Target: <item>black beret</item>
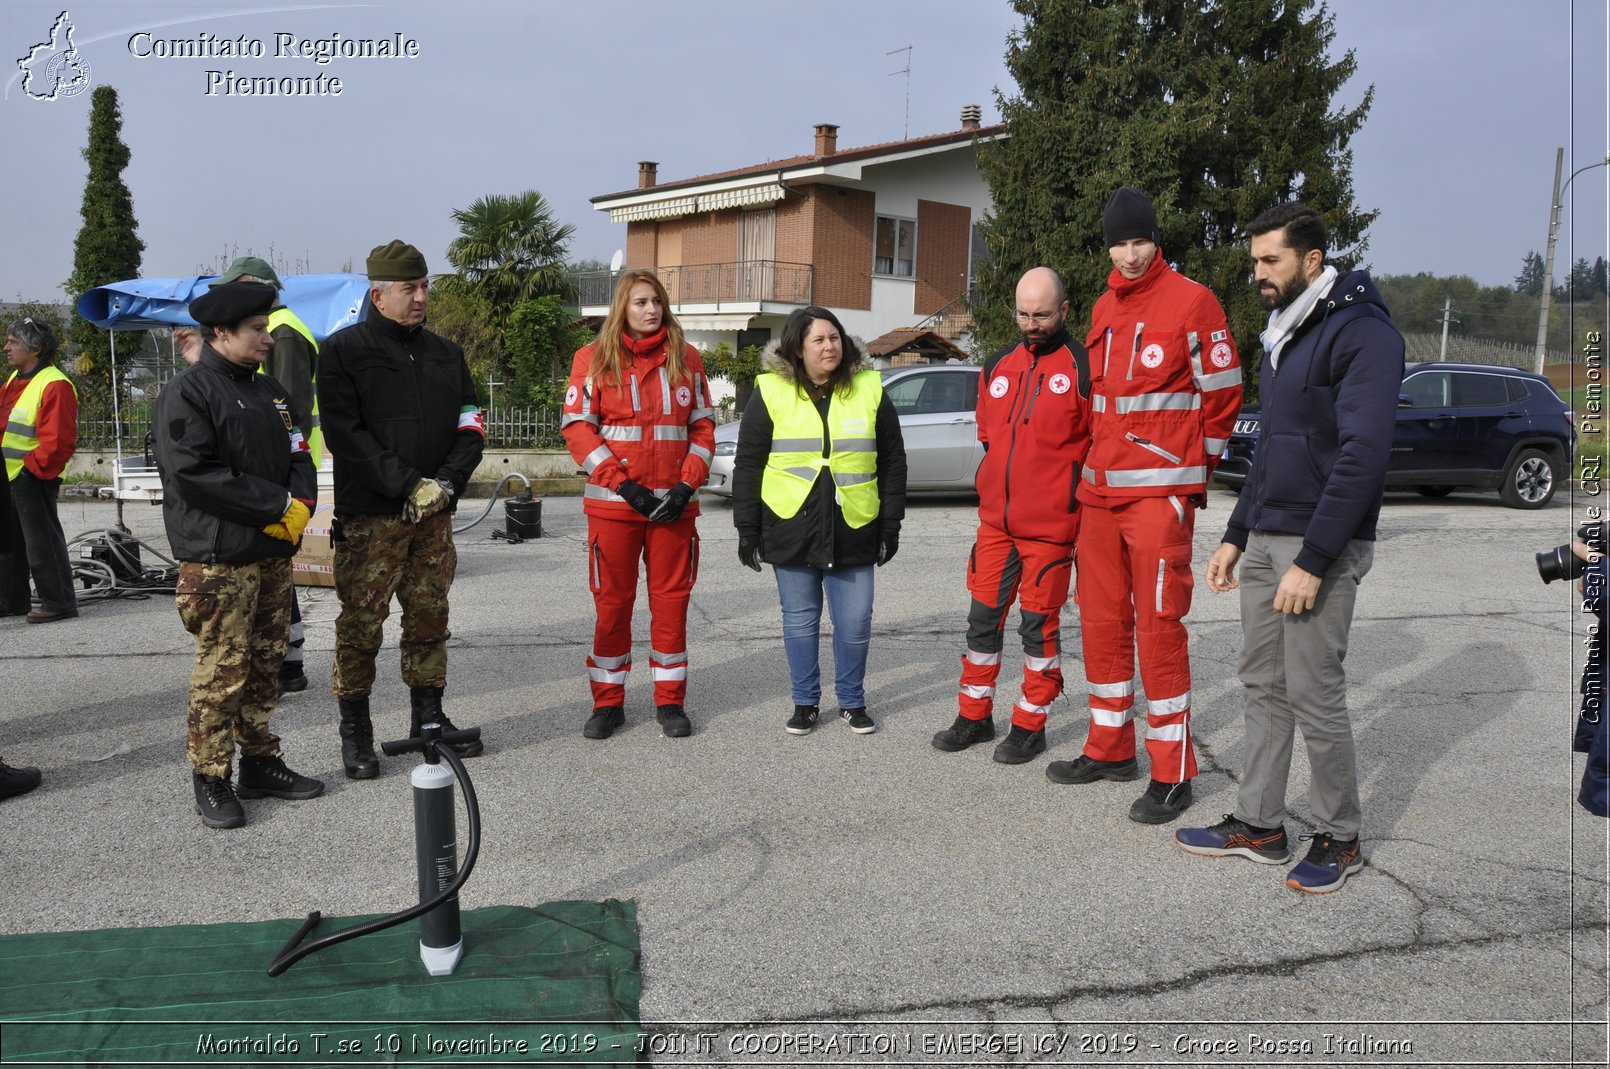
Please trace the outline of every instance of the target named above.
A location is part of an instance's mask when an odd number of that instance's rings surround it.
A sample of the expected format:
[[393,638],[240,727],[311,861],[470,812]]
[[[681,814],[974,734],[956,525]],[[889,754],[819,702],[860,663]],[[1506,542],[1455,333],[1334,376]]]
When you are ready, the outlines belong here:
[[188,309],[190,316],[203,326],[232,326],[251,316],[268,314],[276,300],[277,292],[271,284],[253,282],[234,282],[211,288],[190,302]]

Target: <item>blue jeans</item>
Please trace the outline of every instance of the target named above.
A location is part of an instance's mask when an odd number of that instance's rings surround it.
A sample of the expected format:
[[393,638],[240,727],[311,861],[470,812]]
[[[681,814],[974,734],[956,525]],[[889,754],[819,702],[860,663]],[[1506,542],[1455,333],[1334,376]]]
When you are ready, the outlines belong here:
[[797,705],[815,706],[820,704],[819,637],[824,590],[833,624],[833,653],[835,664],[835,692],[841,708],[863,708],[866,704],[863,685],[869,649],[874,587],[874,566],[826,570],[811,567],[775,565],[774,569],[781,602],[784,644],[790,668],[793,701]]

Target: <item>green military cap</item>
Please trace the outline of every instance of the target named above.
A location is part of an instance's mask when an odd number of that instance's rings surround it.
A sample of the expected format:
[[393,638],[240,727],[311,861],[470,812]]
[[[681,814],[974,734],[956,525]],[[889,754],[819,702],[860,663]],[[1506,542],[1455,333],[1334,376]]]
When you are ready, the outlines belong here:
[[209,289],[189,303],[188,312],[193,319],[204,326],[232,326],[251,316],[268,314],[275,303],[277,292],[271,284],[253,282],[236,282]]
[[416,247],[399,240],[393,240],[385,245],[374,248],[369,255],[366,264],[368,278],[372,281],[409,281],[425,277],[428,273],[425,259]]
[[224,273],[208,285],[214,287],[238,281],[242,276],[251,276],[275,287],[276,291],[284,288],[272,266],[262,259],[254,256],[243,256],[232,261]]

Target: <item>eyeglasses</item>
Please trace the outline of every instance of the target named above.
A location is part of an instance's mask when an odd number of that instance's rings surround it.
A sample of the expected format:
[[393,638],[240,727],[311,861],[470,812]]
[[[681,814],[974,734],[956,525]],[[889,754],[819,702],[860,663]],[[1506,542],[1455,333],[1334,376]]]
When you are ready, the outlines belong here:
[[1054,312],[1028,313],[1018,310],[1015,314],[1018,322],[1029,322],[1037,325],[1046,323],[1056,318],[1060,313]]

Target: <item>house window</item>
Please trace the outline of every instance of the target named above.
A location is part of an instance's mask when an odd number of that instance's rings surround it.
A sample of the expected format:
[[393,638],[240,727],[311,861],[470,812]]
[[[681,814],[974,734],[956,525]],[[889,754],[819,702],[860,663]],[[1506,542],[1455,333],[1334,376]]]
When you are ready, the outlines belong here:
[[876,217],[874,240],[874,274],[908,278],[914,276],[916,234],[917,226],[915,220],[881,215]]

